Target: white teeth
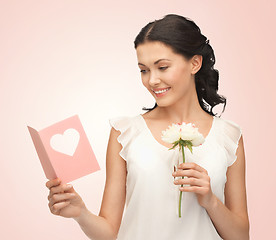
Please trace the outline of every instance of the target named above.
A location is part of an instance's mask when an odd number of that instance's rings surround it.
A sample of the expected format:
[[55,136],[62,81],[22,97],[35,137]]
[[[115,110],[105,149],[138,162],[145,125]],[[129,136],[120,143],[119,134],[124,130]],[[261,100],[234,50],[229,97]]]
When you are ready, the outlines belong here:
[[159,94],[165,92],[169,90],[169,88],[166,89],[158,91],[155,91],[156,94]]

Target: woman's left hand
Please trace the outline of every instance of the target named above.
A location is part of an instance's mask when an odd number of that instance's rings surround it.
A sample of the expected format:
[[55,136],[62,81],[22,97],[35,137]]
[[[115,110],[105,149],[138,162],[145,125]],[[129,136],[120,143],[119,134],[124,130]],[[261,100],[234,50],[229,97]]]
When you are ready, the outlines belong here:
[[195,163],[191,162],[187,162],[189,163],[182,163],[178,166],[178,170],[171,174],[175,177],[183,177],[187,176],[189,178],[179,179],[174,181],[174,184],[179,185],[185,184],[189,184],[191,186],[183,186],[180,190],[180,191],[187,192],[193,192],[196,194],[198,201],[199,204],[206,209],[207,208],[212,204],[212,200],[214,200],[214,195],[211,189],[210,180],[207,170],[203,168]]

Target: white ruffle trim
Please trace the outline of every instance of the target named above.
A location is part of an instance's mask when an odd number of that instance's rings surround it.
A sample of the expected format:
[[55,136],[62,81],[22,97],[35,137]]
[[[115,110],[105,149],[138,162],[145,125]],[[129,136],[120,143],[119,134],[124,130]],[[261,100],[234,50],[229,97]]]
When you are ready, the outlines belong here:
[[131,117],[127,117],[123,116],[124,117],[116,117],[108,120],[111,127],[114,127],[114,129],[120,131],[120,135],[117,137],[117,141],[122,145],[122,148],[120,152],[119,153],[122,158],[126,161],[127,161],[127,154],[129,146],[131,142],[131,136],[133,136],[133,128],[131,128]]
[[228,166],[230,166],[235,162],[237,158],[236,153],[236,149],[237,151],[239,141],[242,134],[242,130],[240,126],[232,121],[223,119],[225,122],[223,130],[224,130],[224,143],[226,151],[227,159]]

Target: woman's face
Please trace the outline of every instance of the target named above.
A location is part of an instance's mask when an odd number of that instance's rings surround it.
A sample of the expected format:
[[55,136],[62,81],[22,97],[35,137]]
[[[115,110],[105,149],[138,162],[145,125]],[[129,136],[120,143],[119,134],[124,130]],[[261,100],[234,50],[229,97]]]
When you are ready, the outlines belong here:
[[[153,96],[159,106],[168,106],[182,99],[194,88],[195,89],[194,81],[195,67],[194,61],[195,55],[192,59],[188,60],[181,55],[173,52],[171,48],[161,42],[155,41],[153,42],[148,42],[141,44],[136,48],[138,63],[138,65],[141,71],[141,76],[143,84]],[[196,55],[198,57],[202,57],[197,55]]]

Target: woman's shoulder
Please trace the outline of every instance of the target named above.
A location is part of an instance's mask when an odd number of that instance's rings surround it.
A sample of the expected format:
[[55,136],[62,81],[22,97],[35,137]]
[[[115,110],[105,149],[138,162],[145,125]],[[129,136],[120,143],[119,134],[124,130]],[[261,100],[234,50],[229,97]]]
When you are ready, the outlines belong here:
[[114,128],[116,130],[120,132],[120,133],[117,138],[118,142],[122,145],[122,148],[120,152],[120,156],[125,160],[127,161],[128,157],[127,157],[130,145],[130,144],[134,138],[138,136],[140,131],[140,124],[139,117],[141,117],[140,113],[139,115],[129,116],[117,116],[110,118],[109,119],[110,126]]
[[135,115],[121,115],[113,116],[109,118],[109,122],[112,121],[110,122],[114,121],[119,122],[117,121],[122,122],[126,122],[133,121],[139,117],[140,115],[141,117],[141,114],[137,114]]
[[141,114],[137,114],[135,115],[131,115],[133,116],[127,115],[114,116],[110,118],[109,117],[109,122],[110,126],[115,128],[117,130],[123,130],[123,131],[133,126],[137,125],[137,122],[141,116]]
[[215,118],[217,122],[218,127],[224,132],[228,133],[235,132],[241,132],[242,130],[241,126],[237,122],[223,117],[219,117],[215,116]]
[[221,117],[216,117],[218,131],[216,135],[218,137],[219,143],[223,145],[223,146],[226,150],[226,153],[228,161],[228,166],[232,165],[235,162],[236,158],[236,153],[235,155],[242,133],[242,129],[240,125],[236,122],[232,120],[223,118]]

